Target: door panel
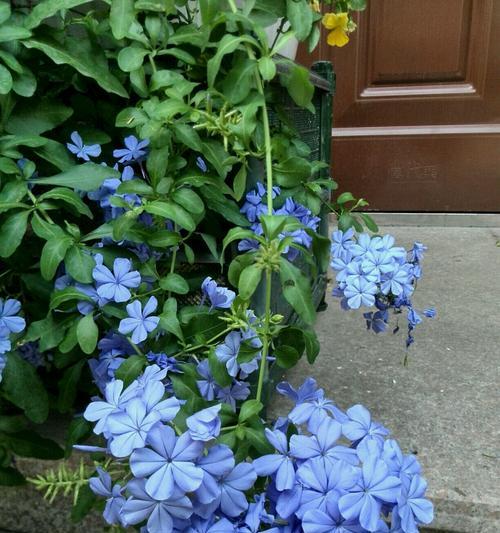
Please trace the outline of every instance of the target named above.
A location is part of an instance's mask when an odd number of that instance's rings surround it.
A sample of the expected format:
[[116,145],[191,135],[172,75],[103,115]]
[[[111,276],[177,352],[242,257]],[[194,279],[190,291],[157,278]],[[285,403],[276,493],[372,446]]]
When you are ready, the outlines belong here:
[[369,8],[357,18],[358,28],[347,47],[332,50],[323,40],[316,58],[332,60],[337,74],[337,91],[334,103],[333,156],[333,173],[344,189],[367,198],[372,209],[394,211],[500,211],[500,38],[500,2],[493,0],[369,0]]

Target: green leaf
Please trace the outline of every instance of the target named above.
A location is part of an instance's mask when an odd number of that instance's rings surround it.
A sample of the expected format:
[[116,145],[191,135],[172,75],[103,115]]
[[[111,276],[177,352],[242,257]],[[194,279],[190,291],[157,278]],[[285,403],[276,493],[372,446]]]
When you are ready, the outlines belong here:
[[208,358],[210,371],[215,381],[219,386],[224,387],[229,386],[232,382],[232,377],[228,373],[225,364],[218,359],[215,353],[215,349],[213,348],[209,351],[209,356]]
[[8,20],[11,15],[11,9],[10,4],[4,1],[0,2],[0,24],[2,24],[7,20]]
[[160,230],[147,236],[147,241],[149,245],[160,248],[165,248],[177,245],[181,241],[181,237],[179,233],[167,230]]
[[363,221],[367,229],[374,233],[378,233],[379,229],[378,226],[371,216],[365,213],[358,213],[359,216]]
[[37,81],[33,73],[25,67],[23,73],[19,74],[14,74],[13,79],[13,83],[12,88],[16,94],[27,98],[33,96],[37,86]]
[[61,290],[57,290],[52,293],[49,310],[58,309],[60,305],[66,302],[71,301],[75,302],[82,301],[86,301],[93,302],[92,298],[84,294],[75,287],[67,287]]
[[75,364],[66,369],[61,380],[58,383],[59,387],[58,408],[61,413],[64,413],[69,411],[73,405],[76,397],[78,384],[81,374],[83,368],[86,363],[86,359],[82,359]]
[[171,272],[165,277],[160,280],[159,285],[163,290],[173,292],[179,294],[187,294],[189,291],[189,286],[187,282],[181,275]]
[[217,249],[217,241],[215,237],[211,235],[203,233],[200,233],[200,235],[207,246],[214,259],[218,261],[219,259],[219,255]]
[[238,287],[239,289],[239,296],[244,300],[248,301],[254,293],[257,288],[259,284],[263,273],[262,266],[258,264],[254,263],[246,267],[240,274]]
[[0,485],[5,486],[15,486],[22,485],[26,483],[26,481],[22,474],[19,471],[12,467],[0,467]]
[[177,317],[177,302],[175,298],[171,297],[165,301],[162,314],[160,316],[160,327],[171,333],[181,340],[184,341],[184,336],[181,328],[180,323]]
[[174,202],[168,201],[155,201],[145,205],[145,211],[152,214],[160,216],[173,221],[186,230],[191,232],[196,229],[196,223],[189,213],[183,208]]
[[259,401],[255,399],[251,399],[244,402],[241,406],[239,415],[238,419],[239,423],[243,423],[251,417],[260,413],[263,408],[263,404]]
[[[11,74],[9,70],[0,63],[0,94],[3,95],[9,93],[12,88],[13,84],[13,79]],[[1,26],[0,29],[1,31]]]
[[127,98],[128,94],[117,78],[110,73],[106,59],[102,50],[90,47],[90,42],[81,39],[66,37],[64,46],[57,41],[47,38],[32,38],[21,43],[28,48],[34,48],[44,52],[56,65],[66,64],[70,65],[84,76],[91,78],[97,82],[104,90],[118,95]]
[[92,433],[92,429],[93,425],[89,422],[84,419],[82,415],[72,420],[68,428],[65,440],[65,458],[68,458],[71,454],[73,450],[73,446],[78,443],[87,439]]
[[294,102],[300,107],[304,107],[314,113],[315,109],[312,103],[312,99],[314,92],[314,86],[311,82],[309,76],[309,72],[306,68],[299,65],[293,65],[287,75],[282,76],[282,83],[287,89]]
[[341,194],[336,198],[336,203],[340,205],[341,205],[348,202],[355,202],[356,200],[352,193],[348,192],[345,192]]
[[114,177],[119,178],[121,173],[109,167],[105,167],[91,162],[87,162],[83,164],[74,166],[68,170],[54,176],[43,178],[35,178],[30,180],[33,184],[64,186],[86,192],[98,189],[105,179]]
[[197,215],[203,214],[205,209],[203,201],[198,194],[194,191],[190,189],[183,188],[175,190],[172,195],[172,199],[190,213]]
[[34,150],[37,155],[50,163],[60,170],[63,171],[67,170],[74,166],[74,162],[67,149],[64,145],[51,139],[47,139],[44,145]]
[[315,361],[320,351],[320,344],[318,340],[317,336],[314,330],[303,330],[303,336],[305,343],[305,347],[306,351],[307,359],[310,364],[314,364]]
[[40,2],[30,9],[28,16],[24,20],[24,26],[29,29],[33,29],[41,24],[46,19],[55,15],[62,10],[68,10],[72,8],[89,2],[91,0],[45,0]]
[[7,440],[10,448],[18,455],[22,457],[31,457],[46,460],[56,460],[64,458],[64,453],[61,447],[54,441],[50,439],[42,437],[32,430],[26,430],[8,435]]
[[303,181],[307,181],[311,176],[312,171],[311,168],[311,164],[306,159],[296,156],[292,156],[274,166],[273,173],[276,183],[283,187],[291,188],[300,185]]
[[299,41],[305,40],[311,32],[313,21],[313,12],[307,0],[287,0],[287,18],[289,21],[292,29],[295,33],[296,37]]
[[202,150],[202,145],[201,140],[197,132],[193,128],[193,127],[186,124],[180,123],[173,123],[171,127],[174,133],[176,140],[180,143],[196,151],[201,152]]
[[129,29],[135,19],[134,0],[112,0],[111,3],[110,17],[109,19],[112,32],[114,37],[119,40],[127,36]]
[[147,363],[146,357],[139,355],[132,355],[127,358],[120,366],[116,371],[115,375],[117,379],[121,379],[124,383],[125,388],[127,386],[142,373],[143,370]]
[[284,229],[287,224],[288,218],[287,216],[279,215],[261,215],[260,220],[262,221],[262,225],[264,233],[268,240],[272,240],[276,238]]
[[219,214],[227,220],[238,226],[247,227],[251,224],[249,222],[241,213],[237,204],[233,201],[225,197],[223,193],[213,187],[204,185],[205,186],[200,187],[200,191],[208,208]]
[[174,34],[170,36],[168,40],[169,44],[174,45],[186,44],[200,48],[204,48],[208,42],[210,30],[208,26],[200,26],[196,24],[191,24],[189,25],[181,26],[176,30]]
[[217,74],[219,71],[221,63],[225,55],[233,53],[241,44],[245,42],[253,45],[257,44],[255,40],[249,37],[226,34],[221,40],[218,45],[216,54],[207,62],[207,80],[209,87],[213,87]]
[[252,427],[245,427],[245,437],[252,446],[262,455],[270,454],[275,453],[274,447],[270,444],[265,435],[263,426],[261,429],[256,429]]
[[259,59],[258,64],[259,71],[263,79],[267,81],[271,81],[276,75],[276,65],[272,59],[268,56],[264,56]]
[[294,367],[300,359],[301,355],[295,348],[291,346],[282,345],[275,348],[273,354],[276,358],[276,363],[280,368],[288,369]]
[[64,259],[67,272],[72,278],[81,283],[93,283],[92,271],[95,266],[95,261],[93,257],[78,245],[74,245],[69,248]]
[[27,29],[20,26],[10,25],[4,24],[0,26],[0,42],[6,42],[21,39],[25,39],[31,37],[31,32]]
[[57,187],[39,196],[38,201],[41,202],[46,199],[51,199],[60,200],[70,205],[75,208],[77,212],[86,216],[89,218],[93,218],[92,213],[86,204],[82,200],[78,194],[67,188]]
[[150,53],[150,51],[140,46],[127,46],[129,47],[122,48],[119,53],[117,58],[118,64],[121,70],[125,72],[130,72],[134,71],[138,69],[143,65],[144,57]]
[[73,110],[59,102],[45,98],[41,98],[19,103],[14,110],[9,119],[5,127],[8,132],[19,135],[38,135],[54,128],[67,120],[73,114]]
[[229,71],[222,84],[222,91],[227,100],[233,104],[237,104],[243,101],[248,95],[253,88],[254,76],[256,70],[257,64],[255,60],[246,58],[245,60],[238,60],[233,68]]
[[71,520],[74,522],[80,522],[92,509],[94,505],[97,500],[97,497],[90,488],[89,485],[85,484],[80,489],[78,493],[78,497],[76,502],[71,511]]
[[280,260],[280,277],[284,296],[302,320],[307,324],[314,324],[316,314],[312,298],[310,282],[308,278],[298,268],[283,257]]
[[7,218],[0,228],[0,234],[2,237],[0,240],[0,257],[9,257],[14,253],[21,243],[27,228],[27,222],[30,211],[26,210],[27,211],[21,211],[11,215]]
[[233,183],[233,187],[235,199],[239,202],[245,193],[246,189],[247,177],[247,168],[245,164],[242,164],[235,177]]
[[50,280],[53,278],[60,263],[64,258],[68,250],[73,243],[73,240],[69,237],[55,237],[46,242],[42,250],[40,262],[40,269],[43,279]]
[[95,325],[93,314],[89,312],[89,314],[81,318],[78,323],[76,332],[79,345],[85,354],[92,354],[96,347],[99,333],[99,330],[96,324]]
[[12,433],[20,431],[26,428],[27,424],[26,418],[22,415],[13,415],[9,416],[5,415],[0,415],[0,432],[5,433]]
[[49,402],[47,393],[43,384],[34,367],[26,361],[21,358],[16,352],[10,352],[7,357],[7,364],[3,372],[2,386],[3,395],[12,403],[23,410],[27,417],[35,423],[43,423],[47,418],[49,411]]
[[49,240],[53,238],[62,238],[66,235],[62,229],[58,225],[50,223],[41,218],[39,214],[35,212],[32,218],[31,222],[31,226],[35,234],[39,237],[45,240]]

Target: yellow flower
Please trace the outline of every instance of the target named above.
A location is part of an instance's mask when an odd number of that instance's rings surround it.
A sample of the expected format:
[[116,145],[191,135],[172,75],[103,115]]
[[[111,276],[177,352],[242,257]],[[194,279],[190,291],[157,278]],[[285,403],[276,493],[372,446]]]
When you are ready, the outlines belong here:
[[327,37],[327,43],[331,46],[336,46],[341,47],[345,45],[349,42],[348,32],[349,20],[348,13],[328,13],[323,16],[322,23],[325,28],[330,31]]

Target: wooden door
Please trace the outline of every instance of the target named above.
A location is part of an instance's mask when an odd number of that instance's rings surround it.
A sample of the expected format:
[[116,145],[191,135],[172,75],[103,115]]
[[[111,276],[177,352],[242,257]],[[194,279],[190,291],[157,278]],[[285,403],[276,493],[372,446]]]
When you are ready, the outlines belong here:
[[329,48],[324,39],[314,58],[332,60],[337,76],[337,90],[334,102],[334,128],[332,134],[333,174],[343,188],[367,199],[375,211],[500,212],[500,0],[368,0],[369,8],[357,17],[358,29],[351,37],[351,42],[342,49]]

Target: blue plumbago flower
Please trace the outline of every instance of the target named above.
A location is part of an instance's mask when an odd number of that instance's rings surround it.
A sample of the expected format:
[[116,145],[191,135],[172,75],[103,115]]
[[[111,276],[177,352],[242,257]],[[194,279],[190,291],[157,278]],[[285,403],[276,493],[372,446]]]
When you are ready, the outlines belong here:
[[422,276],[421,260],[426,247],[417,242],[408,254],[404,248],[395,246],[394,236],[388,235],[371,237],[367,234],[360,234],[355,241],[353,230],[346,239],[343,233],[336,234],[333,246],[331,266],[336,272],[337,287],[333,288],[333,295],[340,298],[342,310],[357,309],[362,306],[377,307],[378,311],[363,313],[368,328],[377,333],[387,330],[390,308],[396,313],[401,312],[401,307],[406,307],[408,312],[408,330],[407,347],[414,341],[412,331],[421,321],[421,317],[413,307],[411,299],[417,280]]
[[223,388],[219,388],[217,395],[217,399],[221,401],[230,405],[234,412],[236,409],[236,401],[243,401],[249,397],[250,393],[250,389],[248,383],[244,381],[240,381],[234,380],[232,385]]
[[354,244],[355,244],[353,239],[354,233],[353,227],[348,229],[348,230],[344,232],[340,230],[334,231],[331,238],[332,242],[331,247],[332,256],[335,258],[341,257],[345,252],[349,251],[349,248]]
[[175,431],[167,425],[157,424],[149,431],[146,442],[150,448],[135,449],[130,458],[130,466],[133,474],[139,478],[146,478],[145,489],[149,495],[158,500],[170,499],[177,492],[185,493],[194,491],[200,486],[203,478],[203,471],[194,464],[194,460],[202,453],[204,446],[202,442],[192,440],[188,432],[176,438]]
[[145,149],[149,144],[149,140],[147,139],[139,141],[135,136],[132,135],[125,137],[124,141],[125,145],[125,148],[113,150],[113,156],[118,159],[119,159],[118,163],[124,163],[130,161],[137,161],[147,154]]
[[426,246],[419,242],[415,242],[411,250],[410,251],[410,261],[418,263],[419,262],[421,262],[424,256],[425,251],[427,250],[427,246]]
[[165,533],[174,531],[174,519],[187,519],[192,515],[193,511],[192,504],[188,497],[181,493],[176,493],[169,499],[159,501],[151,497],[145,489],[146,480],[142,479],[134,479],[127,484],[127,491],[132,495],[126,502],[122,510],[123,521],[127,525],[131,525],[138,524],[147,520],[147,533]]
[[149,362],[154,363],[160,368],[167,370],[167,372],[182,373],[182,371],[178,367],[178,363],[175,357],[169,357],[164,353],[155,353],[150,351],[145,355]]
[[209,364],[208,360],[205,359],[199,363],[197,367],[197,371],[200,376],[205,378],[201,380],[197,380],[198,389],[203,398],[208,401],[213,401],[216,397],[220,389],[210,371]]
[[302,521],[302,526],[304,533],[364,533],[364,530],[357,521],[345,520],[341,514],[338,506],[338,502],[329,500],[326,504],[326,511],[314,509],[307,511],[304,515]]
[[359,442],[364,439],[371,440],[375,440],[382,443],[389,432],[386,428],[376,421],[372,421],[370,413],[363,405],[355,405],[347,410],[346,413],[350,420],[342,423],[342,431],[348,439],[355,442]]
[[[202,455],[197,458],[196,465],[203,470],[203,479],[201,485],[195,492],[197,502],[203,505],[212,504],[216,499],[220,498],[221,492],[217,480],[227,475],[234,469],[235,465],[234,455],[230,448],[224,445],[217,444],[210,447],[206,455]],[[211,509],[207,507],[206,509],[197,509],[197,514],[206,518],[212,514]]]
[[402,485],[400,494],[397,499],[397,508],[393,511],[400,516],[402,529],[406,533],[418,533],[418,524],[428,524],[432,522],[433,518],[433,506],[431,502],[423,497],[427,488],[427,482],[418,474],[410,478],[402,478]]
[[200,156],[199,155],[196,159],[196,164],[199,169],[203,172],[206,173],[208,170],[208,168],[204,159]]
[[154,331],[158,326],[160,318],[157,316],[150,316],[156,309],[158,304],[157,299],[153,296],[151,296],[145,305],[143,310],[140,300],[136,300],[126,306],[126,309],[129,317],[121,320],[119,326],[119,332],[126,335],[127,334],[132,333],[131,339],[134,344],[138,344],[145,340],[150,332]]
[[113,272],[102,263],[102,255],[96,254],[96,265],[92,271],[92,275],[97,284],[97,294],[102,298],[120,303],[128,301],[131,297],[130,288],[137,288],[141,282],[141,277],[138,271],[132,270],[132,264],[129,259],[121,258],[115,258],[113,266]]
[[296,405],[293,410],[289,413],[288,417],[294,424],[299,425],[307,423],[308,430],[315,433],[327,414],[335,414],[336,410],[334,404],[328,399],[324,397],[324,391],[320,388],[320,393],[317,398]]
[[232,331],[226,336],[223,343],[218,345],[215,350],[215,354],[218,360],[225,364],[229,375],[233,377],[237,376],[240,369],[247,375],[258,369],[258,363],[257,356],[251,361],[244,363],[238,363],[237,358],[239,354],[241,344],[245,337],[248,339],[252,339],[251,342],[256,348],[260,348],[261,344],[260,341],[253,330],[250,330],[243,333],[243,334],[238,331]]
[[415,475],[421,473],[421,466],[414,454],[404,455],[402,452],[397,442],[391,438],[383,442],[383,448],[381,456],[388,466],[391,474],[402,479],[405,477],[410,480]]
[[86,301],[86,300],[78,302],[77,305],[78,310],[81,314],[86,315],[92,312],[97,304],[97,308],[101,308],[107,304],[110,300],[99,295],[97,288],[92,285],[88,285],[77,283],[75,283],[75,288],[93,300],[93,302]]
[[137,397],[127,403],[123,411],[112,413],[107,417],[106,426],[112,437],[110,444],[110,451],[116,457],[121,458],[129,456],[136,449],[145,447],[147,435],[151,429],[161,418],[159,412],[155,410],[148,412],[145,402]]
[[375,457],[363,463],[361,476],[359,476],[355,486],[348,491],[350,492],[340,497],[339,502],[339,508],[342,514],[346,519],[351,520],[358,519],[362,527],[371,532],[376,531],[379,523],[381,510],[384,503],[395,503],[401,490],[401,481],[396,477],[390,475],[389,470],[385,462],[381,459]]
[[250,489],[255,483],[257,476],[252,464],[243,462],[236,465],[230,472],[225,474],[217,479],[217,483],[221,494],[211,503],[206,507],[212,512],[220,506],[221,512],[230,517],[236,517],[247,510],[249,504],[243,491]]
[[328,504],[328,502],[337,502],[340,496],[345,494],[355,486],[360,476],[360,470],[342,461],[338,461],[333,463],[325,462],[319,459],[311,459],[304,464],[298,469],[297,476],[304,488],[301,495],[300,504],[299,508],[296,513],[299,518],[303,518],[304,514],[309,510],[316,509],[326,512]]
[[437,312],[435,308],[428,308],[423,311],[424,316],[425,316],[429,318],[434,318],[437,314]]
[[324,393],[323,389],[318,389],[316,381],[313,377],[308,377],[300,387],[296,390],[287,382],[280,382],[276,387],[277,392],[291,399],[296,404],[313,401],[321,397]]
[[362,306],[373,306],[375,302],[375,295],[378,290],[376,284],[363,278],[359,278],[357,279],[353,279],[348,281],[344,291],[345,296],[348,304],[351,309],[357,309]]
[[204,297],[208,298],[211,304],[211,309],[215,308],[224,309],[230,308],[236,296],[235,292],[224,287],[220,287],[211,277],[207,277],[203,282],[201,287]]
[[82,139],[78,132],[74,131],[70,136],[72,143],[67,143],[66,146],[70,152],[76,155],[76,157],[84,160],[89,161],[91,157],[98,157],[101,153],[101,148],[99,144],[87,145],[84,144]]
[[386,295],[390,293],[396,296],[403,295],[410,296],[413,290],[411,270],[408,265],[395,265],[393,269],[385,274],[382,280],[381,287],[382,293]]
[[218,403],[217,405],[204,409],[187,418],[186,423],[191,439],[204,442],[212,440],[220,434],[221,426],[221,421],[219,414],[222,406]]
[[26,326],[25,318],[17,316],[21,309],[21,303],[15,299],[10,299],[4,300],[0,298],[0,337],[6,338],[11,333],[18,333],[24,330]]
[[319,425],[316,434],[311,436],[301,435],[292,435],[290,439],[290,454],[297,459],[303,460],[313,459],[317,458],[324,461],[334,462],[341,460],[356,466],[359,462],[355,449],[336,444],[342,434],[342,425],[329,417],[325,416],[324,420]]
[[101,467],[97,467],[98,477],[91,478],[89,481],[89,485],[92,491],[97,495],[106,498],[106,504],[103,512],[103,516],[106,522],[111,525],[123,525],[121,513],[126,500],[122,493],[124,489],[118,483],[113,486],[111,476],[105,471]]
[[137,388],[133,383],[124,390],[124,383],[120,380],[113,380],[106,385],[104,395],[104,400],[96,398],[88,405],[84,413],[84,418],[89,421],[98,423],[94,427],[94,433],[99,434],[105,431],[109,415],[122,411],[129,401],[136,397]]
[[[267,213],[267,188],[260,182],[258,182],[255,189],[246,194],[246,201],[240,210],[245,215],[249,221],[253,223],[259,220],[260,216]],[[281,192],[280,188],[278,186],[274,186],[272,190],[272,199],[276,198]]]
[[293,458],[290,456],[288,448],[288,440],[286,435],[280,431],[272,431],[266,428],[265,430],[266,438],[276,450],[279,453],[261,456],[254,460],[253,465],[256,471],[259,476],[266,476],[275,475],[275,483],[278,491],[291,490],[295,483],[295,471]]
[[74,281],[69,275],[65,274],[56,278],[54,284],[54,288],[57,290],[62,290],[73,285]]

